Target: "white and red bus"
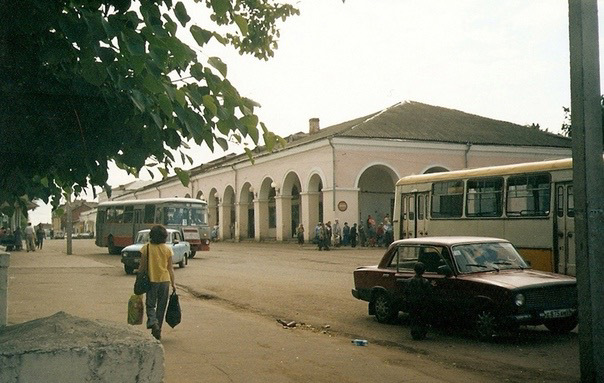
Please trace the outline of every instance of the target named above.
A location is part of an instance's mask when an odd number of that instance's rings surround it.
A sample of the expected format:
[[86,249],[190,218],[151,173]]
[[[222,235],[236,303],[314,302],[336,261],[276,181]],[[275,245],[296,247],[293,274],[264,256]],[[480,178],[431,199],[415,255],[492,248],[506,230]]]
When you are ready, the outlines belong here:
[[158,198],[154,199],[147,199],[103,202],[97,206],[96,233],[96,246],[107,247],[110,254],[119,254],[121,249],[133,243],[139,230],[150,228],[157,224],[161,224],[168,228],[179,229],[182,233],[183,237],[191,246],[191,253],[190,257],[194,257],[196,251],[209,251],[210,235],[210,229],[208,225],[208,209],[206,201],[188,198]]

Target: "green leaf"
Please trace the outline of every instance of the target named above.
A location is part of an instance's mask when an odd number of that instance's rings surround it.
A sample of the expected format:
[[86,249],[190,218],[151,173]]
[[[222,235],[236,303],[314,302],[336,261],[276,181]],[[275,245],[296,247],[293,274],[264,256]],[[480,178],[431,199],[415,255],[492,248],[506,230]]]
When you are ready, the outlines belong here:
[[48,187],[49,184],[48,179],[47,177],[44,177],[40,179],[40,182],[44,187]]
[[203,29],[196,25],[192,25],[190,28],[190,31],[193,37],[199,46],[201,47],[210,41],[210,40],[213,36],[213,32]]
[[154,76],[149,73],[147,73],[144,78],[143,81],[143,86],[152,93],[156,94],[159,93],[163,93],[164,89],[162,83],[158,78]]
[[141,92],[137,90],[133,90],[131,95],[130,97],[133,102],[138,109],[142,112],[146,111],[145,110],[145,101],[144,96]]
[[239,119],[243,125],[244,124],[248,129],[252,128],[256,128],[258,124],[259,119],[258,118],[256,115],[248,115],[250,116],[245,116]]
[[211,0],[211,4],[213,9],[218,16],[222,16],[226,14],[226,13],[230,8],[232,3],[228,0]]
[[203,105],[215,116],[217,115],[217,107],[214,101],[214,98],[210,95],[204,95],[202,98]]
[[188,23],[191,19],[187,12],[186,8],[183,3],[179,1],[180,2],[177,2],[174,8],[174,12],[177,18],[183,27]]
[[223,120],[219,120],[217,124],[217,129],[218,127],[219,132],[225,135],[228,135],[231,130],[231,124],[227,121]]
[[131,30],[126,30],[121,33],[121,39],[125,42],[127,50],[134,56],[145,55],[145,42],[139,34]]
[[215,136],[215,140],[224,151],[227,151],[229,147],[228,142],[227,140],[222,137]]
[[82,77],[87,81],[92,84],[96,86],[102,85],[106,78],[108,74],[105,69],[105,65],[101,63],[97,62],[93,62],[86,60],[82,62]]
[[192,65],[190,69],[190,73],[196,80],[201,81],[205,76],[203,71],[203,67],[201,64],[197,63],[196,63]]
[[251,137],[254,143],[254,144],[258,144],[259,134],[258,129],[254,126],[246,126],[248,131],[249,136]]
[[211,66],[215,68],[225,77],[227,76],[227,65],[218,57],[209,57],[208,62]]
[[255,163],[255,159],[253,157],[253,153],[249,148],[245,147],[244,150],[250,161],[253,165]]
[[185,171],[180,168],[176,167],[174,170],[177,176],[181,182],[183,186],[187,187],[189,183],[190,175],[188,171]]
[[172,104],[169,98],[163,93],[158,95],[158,100],[160,108],[165,115],[171,118],[173,115],[173,111]]
[[246,36],[248,33],[248,24],[246,19],[240,15],[236,15],[235,17],[234,15],[234,20],[239,28],[243,36]]

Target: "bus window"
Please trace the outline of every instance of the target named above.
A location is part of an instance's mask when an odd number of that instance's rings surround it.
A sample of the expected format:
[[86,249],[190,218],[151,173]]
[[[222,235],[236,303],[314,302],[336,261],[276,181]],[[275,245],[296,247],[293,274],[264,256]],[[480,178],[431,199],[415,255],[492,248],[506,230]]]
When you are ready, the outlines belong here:
[[574,211],[574,206],[573,187],[568,185],[567,190],[567,216],[569,217],[573,217],[575,216]]
[[466,210],[466,216],[471,217],[500,217],[503,211],[502,206],[503,184],[503,178],[475,179],[467,181]]
[[97,211],[97,223],[99,223],[101,224],[106,222],[106,218],[107,210],[103,209]]
[[416,198],[418,198],[418,203],[417,212],[418,220],[423,220],[424,218],[424,213],[425,209],[424,204],[424,196],[422,195],[420,195]]
[[408,216],[409,220],[414,221],[415,219],[415,197],[413,196],[409,196],[408,203]]
[[549,215],[550,198],[550,179],[549,174],[541,174],[539,175],[525,175],[510,177],[508,178],[506,211],[508,216],[545,216]]
[[198,208],[192,208],[191,211],[191,224],[196,225],[203,225],[207,222],[205,222],[205,217],[203,213],[203,210]]
[[109,223],[113,223],[117,222],[115,216],[115,210],[112,206],[107,209],[106,220]]
[[144,223],[154,223],[155,213],[155,205],[150,204],[152,205],[145,205],[144,208]]
[[123,223],[131,223],[133,218],[133,213],[134,207],[130,205],[131,206],[125,206],[124,212],[123,215]]
[[124,213],[124,207],[122,206],[117,206],[115,207],[114,218],[114,223],[121,223],[123,219]]
[[558,186],[557,191],[557,202],[556,213],[558,217],[563,217],[564,215],[564,201],[565,191],[564,186]]
[[431,216],[435,218],[446,218],[461,217],[463,209],[463,181],[444,181],[442,182],[435,182],[433,185],[431,207]]

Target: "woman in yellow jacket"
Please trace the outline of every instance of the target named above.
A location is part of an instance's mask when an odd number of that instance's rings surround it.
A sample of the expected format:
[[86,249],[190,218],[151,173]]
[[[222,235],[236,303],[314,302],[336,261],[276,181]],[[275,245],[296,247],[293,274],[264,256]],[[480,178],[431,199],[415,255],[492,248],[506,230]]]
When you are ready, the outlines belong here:
[[157,340],[161,339],[161,329],[163,322],[170,291],[169,293],[170,284],[175,291],[175,284],[172,263],[173,250],[165,243],[168,235],[167,231],[162,225],[156,225],[150,231],[149,237],[151,242],[141,249],[141,262],[138,271],[147,271],[152,286],[146,294],[147,329],[151,329],[153,335]]

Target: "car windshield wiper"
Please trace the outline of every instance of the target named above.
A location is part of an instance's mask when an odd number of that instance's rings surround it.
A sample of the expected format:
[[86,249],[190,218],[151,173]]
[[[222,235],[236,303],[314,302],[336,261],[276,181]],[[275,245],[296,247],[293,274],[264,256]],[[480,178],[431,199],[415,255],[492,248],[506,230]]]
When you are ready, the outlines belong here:
[[487,266],[480,264],[467,264],[464,266],[471,266],[483,268],[488,268]]
[[493,264],[502,265],[512,265],[512,263],[507,261],[496,261],[498,262],[493,262]]

